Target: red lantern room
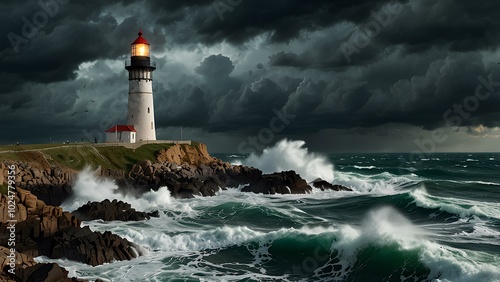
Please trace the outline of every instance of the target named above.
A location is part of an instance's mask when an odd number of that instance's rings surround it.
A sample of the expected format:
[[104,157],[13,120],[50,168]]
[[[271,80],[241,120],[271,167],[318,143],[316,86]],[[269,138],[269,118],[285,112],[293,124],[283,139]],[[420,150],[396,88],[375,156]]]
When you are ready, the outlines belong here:
[[156,68],[156,63],[150,60],[150,43],[146,39],[141,36],[143,35],[142,30],[138,32],[138,37],[131,45],[131,56],[130,60],[125,62],[125,67],[129,72],[129,80],[138,79],[152,79],[152,73]]
[[149,57],[150,55],[150,43],[144,38],[142,36],[143,34],[141,29],[138,34],[139,37],[130,45],[132,45],[131,54],[132,57]]

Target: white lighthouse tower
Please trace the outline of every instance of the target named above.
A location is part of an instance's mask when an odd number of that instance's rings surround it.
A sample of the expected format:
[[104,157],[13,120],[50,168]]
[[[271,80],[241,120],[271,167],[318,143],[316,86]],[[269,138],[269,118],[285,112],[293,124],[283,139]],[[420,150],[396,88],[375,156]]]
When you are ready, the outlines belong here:
[[153,95],[152,83],[153,79],[153,72],[156,68],[156,63],[150,61],[150,45],[148,41],[142,37],[142,30],[138,32],[138,37],[131,45],[131,59],[124,64],[129,73],[129,87],[127,124],[133,126],[137,133],[135,140],[139,141],[152,141],[156,140],[155,118],[154,114]]

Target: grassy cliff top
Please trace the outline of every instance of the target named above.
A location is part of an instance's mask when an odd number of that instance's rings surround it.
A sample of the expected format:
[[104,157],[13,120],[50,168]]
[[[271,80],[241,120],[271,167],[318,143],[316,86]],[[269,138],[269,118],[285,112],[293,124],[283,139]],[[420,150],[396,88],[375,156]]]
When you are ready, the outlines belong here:
[[[66,145],[58,144],[35,144],[31,145],[20,145],[0,146],[0,161],[21,161],[29,163],[33,166],[44,168],[55,166],[64,167],[79,171],[88,166],[96,168],[100,166],[106,168],[128,171],[137,162],[143,160],[148,160],[155,161],[157,153],[161,150],[170,148],[174,144],[146,144],[136,149],[131,149],[120,146],[108,146],[102,147],[89,144],[70,144]],[[186,147],[195,147],[198,151],[199,143],[192,142],[192,145],[180,145],[185,151]]]

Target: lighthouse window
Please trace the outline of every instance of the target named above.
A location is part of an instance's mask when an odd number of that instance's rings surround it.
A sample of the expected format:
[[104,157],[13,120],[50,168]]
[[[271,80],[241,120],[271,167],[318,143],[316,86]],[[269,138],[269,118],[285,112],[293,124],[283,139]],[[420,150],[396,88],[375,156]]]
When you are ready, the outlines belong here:
[[148,113],[150,113],[150,108],[148,106]]
[[154,126],[152,121],[151,124],[151,129],[154,129]]

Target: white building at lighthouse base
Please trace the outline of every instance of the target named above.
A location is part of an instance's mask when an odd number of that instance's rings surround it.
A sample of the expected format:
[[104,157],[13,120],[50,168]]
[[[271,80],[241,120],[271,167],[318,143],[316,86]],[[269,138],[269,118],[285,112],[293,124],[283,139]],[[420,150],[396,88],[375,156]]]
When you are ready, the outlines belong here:
[[119,142],[128,143],[136,143],[137,133],[137,132],[134,127],[135,126],[127,125],[116,125],[106,130],[106,142],[109,143]]

